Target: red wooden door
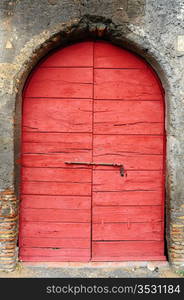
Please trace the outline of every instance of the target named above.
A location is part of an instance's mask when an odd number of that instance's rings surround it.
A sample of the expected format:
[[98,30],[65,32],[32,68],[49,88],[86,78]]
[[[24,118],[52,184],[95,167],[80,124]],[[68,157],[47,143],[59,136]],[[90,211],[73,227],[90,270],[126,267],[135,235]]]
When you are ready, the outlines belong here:
[[[29,79],[24,92],[22,135],[22,171],[20,229],[20,259],[26,261],[85,261],[158,260],[164,260],[164,158],[165,141],[164,136],[164,101],[161,86],[155,74],[142,59],[127,51],[107,43],[99,42],[83,42],[59,50],[42,61]],[[125,174],[121,176],[119,167],[99,165],[104,164],[124,164]],[[98,165],[86,165],[85,162],[94,163]]]

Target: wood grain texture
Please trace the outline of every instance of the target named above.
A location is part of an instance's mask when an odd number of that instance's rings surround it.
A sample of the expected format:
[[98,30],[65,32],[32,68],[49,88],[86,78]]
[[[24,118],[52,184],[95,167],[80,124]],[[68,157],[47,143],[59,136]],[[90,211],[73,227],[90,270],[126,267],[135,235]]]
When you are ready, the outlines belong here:
[[[38,154],[32,154],[29,152],[27,154],[23,154],[21,158],[21,162],[22,166],[27,167],[60,167],[66,168],[65,160],[66,161],[81,161],[81,156],[83,160],[84,161],[90,161],[91,159],[91,152],[88,150],[76,150],[70,149],[56,152],[44,153],[42,152],[49,150],[48,148],[54,149],[50,147],[46,148],[48,149],[42,147],[41,149],[42,153],[37,152],[38,151],[36,145],[31,144],[30,147],[26,147],[29,145],[24,145],[24,151],[29,151],[31,151],[26,149],[33,147],[31,148]],[[78,169],[91,168],[89,167],[76,165],[72,165],[69,169]],[[61,145],[55,144],[55,148],[56,147]],[[48,144],[44,145],[47,146]]]
[[89,249],[91,244],[90,240],[86,238],[82,239],[74,238],[64,238],[66,239],[60,238],[55,238],[49,237],[51,238],[45,237],[23,237],[20,242],[20,246],[22,247],[37,248],[60,248],[79,249]]
[[116,170],[112,171],[96,170],[94,170],[93,174],[93,183],[94,187],[93,191],[115,191],[119,192],[122,191],[158,191],[162,189],[162,171],[129,171],[127,172],[127,176],[122,177],[121,175],[120,177],[120,172],[117,167]]
[[[163,168],[163,155],[150,155],[148,154],[144,155],[131,153],[131,151],[126,153],[126,151],[123,153],[114,147],[113,146],[113,145],[109,146],[109,150],[108,148],[107,150],[102,142],[102,147],[98,146],[99,147],[94,150],[94,156],[93,154],[94,162],[97,163],[102,161],[106,163],[112,163],[123,164],[126,171],[127,170],[162,170]],[[98,166],[93,167],[95,171],[96,170],[100,169],[107,170],[114,170],[114,167],[108,166],[105,167],[96,165]],[[110,147],[114,149],[111,150]],[[99,152],[103,154],[98,154]]]
[[67,195],[90,196],[91,194],[91,184],[89,183],[72,183],[64,182],[66,183],[56,182],[42,182],[44,181],[38,182],[40,183],[36,182],[27,181],[26,184],[22,183],[22,194],[41,195]]
[[[166,257],[163,255],[158,256],[154,255],[145,255],[135,256],[128,255],[124,256],[114,256],[116,257],[110,256],[102,256],[92,257],[91,261],[98,262],[105,262],[109,261],[114,262],[120,262],[125,261],[129,262],[136,261],[166,261]],[[163,246],[161,243],[161,247]]]
[[21,233],[20,238],[24,237],[28,238],[29,237],[33,238],[37,237],[42,238],[58,238],[69,239],[67,238],[73,239],[71,238],[80,239],[89,239],[91,227],[91,223],[69,223],[53,222],[55,223],[49,222],[51,223],[43,222],[24,222],[22,223],[21,224]]
[[25,91],[25,97],[42,97],[77,98],[92,98],[93,88],[93,68],[64,68],[60,69],[56,68],[49,68],[49,70],[46,68],[37,68],[34,72]]
[[93,192],[93,205],[96,206],[118,206],[129,205],[127,206],[136,205],[159,205],[161,204],[162,194],[163,193],[161,189],[157,191],[129,191],[111,192],[113,191],[104,192]]
[[54,133],[46,132],[42,133],[38,132],[24,132],[23,135],[22,141],[25,142],[41,143],[45,143],[50,142],[48,143],[58,142],[62,143],[61,145],[62,147],[62,144],[64,149],[65,147],[69,150],[72,146],[78,149],[89,148],[91,149],[91,147],[92,137],[91,133]]
[[115,260],[121,259],[126,256],[133,257],[137,258],[141,256],[144,261],[144,257],[153,256],[151,257],[158,256],[159,256],[163,258],[164,255],[163,250],[163,242],[161,241],[116,241],[112,242],[93,242],[93,246],[92,250],[93,254],[93,260],[103,260],[103,256],[105,260],[112,260],[117,261]]
[[89,169],[73,169],[67,168],[69,169],[51,168],[22,168],[22,180],[25,181],[36,181],[41,182],[45,181],[50,182],[57,182],[76,183],[91,183],[91,170]]
[[140,69],[142,70],[136,69],[135,70],[129,69],[94,69],[94,99],[122,99],[127,100],[125,99],[132,100],[162,100],[162,96],[160,88],[157,80],[153,74],[149,69]]
[[22,255],[29,256],[35,255],[40,256],[53,256],[51,257],[60,256],[65,256],[63,257],[69,256],[67,257],[74,256],[81,256],[81,257],[85,256],[89,256],[89,249],[57,249],[37,248],[25,248],[21,253]]
[[40,67],[89,67],[93,67],[93,42],[88,41],[90,42],[84,41],[86,42],[82,42],[65,47],[58,50],[45,58],[43,62],[41,62]]
[[[137,241],[140,240],[144,241],[147,240],[162,240],[163,236],[162,223],[157,222],[137,223],[132,223],[131,221],[128,223],[111,223],[97,224],[93,224],[93,226],[92,239],[97,241],[98,240],[102,240],[100,241],[106,240],[110,241],[111,240],[133,240]],[[136,217],[135,220],[136,222]]]
[[22,216],[21,218],[22,222],[56,222],[67,223],[65,222],[72,223],[78,223],[76,222],[83,223],[87,223],[91,222],[91,210],[87,209],[76,209],[78,210],[72,209],[59,209],[53,208],[35,209],[29,208],[31,209],[22,209]]
[[[163,154],[163,146],[164,140],[162,136],[137,135],[117,135],[119,136],[113,135],[94,135],[94,158],[99,156],[102,161],[106,156],[112,155],[112,158],[119,157],[119,162],[122,162],[121,155],[129,154],[130,155],[159,155]],[[141,159],[145,159],[142,156]]]
[[23,131],[44,132],[82,132],[92,132],[92,101],[87,99],[76,99],[74,100],[70,99],[64,100],[66,99],[33,99],[25,98],[24,103],[24,113],[27,117],[23,121]]
[[111,134],[163,134],[164,127],[163,110],[163,104],[159,101],[118,101],[114,100],[112,106],[112,101],[106,101],[96,100],[94,103],[94,134],[102,134],[106,133]]
[[96,41],[94,44],[94,68],[117,68],[140,69],[144,69],[148,67],[145,61],[135,54],[131,52],[111,44],[104,41]]
[[[31,255],[25,255],[25,252],[21,253],[21,251],[20,249],[19,257],[20,261],[29,262],[89,262],[90,260],[90,256],[71,256],[71,254],[69,254],[69,251],[67,256],[59,255],[57,257],[53,251],[49,257],[47,253],[45,254],[48,256],[44,256],[38,255],[33,251],[32,257]],[[30,252],[31,252],[34,248],[30,248]],[[39,251],[37,252],[41,251],[38,247]],[[26,249],[27,248],[22,248],[22,249]],[[158,259],[159,258],[155,259],[158,260]]]
[[75,140],[72,146],[72,144],[71,143],[67,149],[67,141],[62,143],[63,142],[56,142],[58,141],[50,143],[45,142],[41,143],[24,143],[23,146],[23,153],[28,154],[28,153],[33,154],[33,153],[42,155],[43,154],[54,154],[72,152],[74,157],[76,153],[80,153],[80,159],[83,155],[81,154],[88,154],[89,157],[91,148],[90,147],[78,148],[74,148],[75,146]]
[[76,209],[74,210],[81,209],[91,209],[91,197],[69,196],[58,196],[38,195],[21,195],[21,201],[20,206],[21,204],[21,209],[26,208],[42,208],[63,209]]
[[90,249],[68,249],[58,248],[60,249],[54,248],[50,249],[46,248],[29,248],[25,247],[20,249],[20,259],[22,259],[25,261],[32,261],[31,259],[33,256],[33,261],[38,261],[36,260],[43,261],[62,261],[60,260],[67,261],[73,261],[74,258],[84,261],[86,260],[88,261],[90,257]]
[[158,222],[162,221],[162,207],[160,206],[120,206],[122,207],[116,206],[111,207],[105,206],[107,207],[102,207],[96,206],[98,207],[93,207],[93,223],[113,223],[125,222],[127,223],[136,222],[140,222],[142,223],[151,221],[152,222]]

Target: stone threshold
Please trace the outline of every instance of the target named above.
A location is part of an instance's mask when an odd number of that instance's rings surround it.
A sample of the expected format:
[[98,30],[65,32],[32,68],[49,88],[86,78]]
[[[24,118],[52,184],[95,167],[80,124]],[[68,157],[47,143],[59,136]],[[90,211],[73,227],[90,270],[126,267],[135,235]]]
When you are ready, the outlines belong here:
[[150,265],[153,265],[159,268],[168,268],[170,264],[166,261],[127,261],[125,262],[76,262],[21,262],[21,265],[25,267],[36,267],[40,268],[44,267],[57,268],[107,268],[132,268],[136,267],[140,268],[144,268]]

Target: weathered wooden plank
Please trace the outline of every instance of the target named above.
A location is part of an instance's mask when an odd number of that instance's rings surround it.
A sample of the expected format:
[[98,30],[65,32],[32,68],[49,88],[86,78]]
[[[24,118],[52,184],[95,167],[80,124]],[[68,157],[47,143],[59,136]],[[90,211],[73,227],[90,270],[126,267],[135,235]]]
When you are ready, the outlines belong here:
[[[93,223],[106,223],[104,222],[111,223],[115,223],[124,222],[128,223],[137,222],[160,222],[162,221],[162,206],[110,206],[102,207],[96,206],[98,207],[93,207]],[[131,226],[131,224],[128,225]]]
[[[75,156],[75,153],[79,152],[82,154],[83,153],[85,154],[91,150],[90,148],[77,148],[79,149],[74,148],[75,146],[75,141],[74,144],[67,145],[67,141],[66,143],[58,142],[54,142],[48,143],[50,142],[40,143],[29,143],[25,142],[24,144],[23,142],[23,148],[22,146],[23,153],[27,154],[28,153],[32,154],[34,153],[42,155],[43,154],[50,154],[67,153],[67,151],[69,151],[73,153],[73,156]],[[79,156],[81,157],[83,155]]]
[[89,223],[62,223],[54,222],[56,223],[49,222],[51,223],[45,222],[21,222],[20,231],[20,238],[24,237],[28,238],[29,237],[36,238],[34,237],[45,238],[72,238],[89,239],[90,237],[91,224]]
[[86,209],[90,209],[91,207],[91,197],[69,196],[58,196],[38,195],[21,195],[21,201],[20,206],[21,204],[21,209],[26,208],[39,208],[68,209],[73,209],[77,210]]
[[94,99],[116,99],[139,100],[162,100],[162,96],[160,86],[158,85],[158,81],[151,70],[147,69],[140,69],[142,70],[136,69],[133,70],[129,69],[94,69]]
[[[64,150],[63,153],[54,153],[44,154],[46,153],[38,154],[23,154],[21,159],[20,162],[22,166],[29,167],[61,167],[66,168],[65,160],[66,161],[81,161],[81,159],[84,161],[91,161],[91,151],[87,150],[72,150],[66,149],[66,153]],[[73,169],[80,169],[89,168],[91,167],[85,166],[75,165],[71,165],[70,168]],[[35,145],[31,145],[29,146],[33,146],[34,151],[37,151]],[[30,151],[28,150],[24,148],[24,151]],[[46,148],[45,149],[41,148],[43,152]],[[59,146],[61,145],[56,145]]]
[[119,256],[119,258],[127,256],[138,257],[142,256],[142,260],[144,260],[144,257],[153,256],[164,256],[163,250],[164,246],[164,242],[162,241],[117,241],[115,242],[93,242],[92,245],[93,260],[97,259],[101,260],[104,258],[102,257],[107,258],[111,260],[116,260]]
[[46,97],[79,98],[92,98],[93,90],[93,68],[37,68],[30,79],[24,93],[24,97]]
[[135,68],[142,69],[147,68],[147,66],[146,62],[137,55],[119,47],[103,41],[98,41],[94,43],[94,67],[97,68],[130,68],[128,69]]
[[[20,253],[19,252],[19,257],[20,261],[29,262],[89,262],[90,260],[90,256],[70,256],[72,255],[64,256],[54,256],[56,255],[50,256],[39,256],[37,255],[33,256],[23,255]],[[32,249],[31,247],[30,249]]]
[[83,42],[82,42],[74,44],[58,50],[50,55],[46,57],[46,58],[40,65],[40,67],[92,67],[93,65],[93,42],[87,41]]
[[93,181],[94,187],[93,191],[129,191],[127,190],[134,191],[138,190],[143,191],[152,191],[161,190],[162,188],[163,182],[162,171],[129,171],[127,172],[127,176],[120,176],[120,172],[118,167],[114,171],[94,170],[93,173]]
[[[163,238],[163,227],[161,222],[154,223],[148,222],[149,223],[111,223],[97,224],[93,224],[92,239],[95,240],[138,240],[143,240],[141,241],[148,240],[162,240]],[[135,217],[135,222],[136,222],[136,218]]]
[[84,257],[89,258],[90,253],[90,249],[65,249],[61,248],[57,249],[51,248],[53,249],[47,248],[29,248],[25,247],[20,249],[20,257],[29,256],[33,256],[37,257],[41,256],[48,257],[56,258],[57,257],[62,259],[62,257],[69,257],[67,258],[74,257]]
[[106,133],[111,134],[164,134],[164,126],[163,103],[160,101],[120,101],[114,100],[112,106],[112,101],[106,101],[96,100],[94,104],[94,134],[102,134]]
[[[69,150],[65,153],[37,154],[23,154],[20,162],[22,166],[29,167],[60,167],[67,168],[65,161],[82,161],[80,160],[91,162],[91,152],[87,150],[79,150],[75,152]],[[124,164],[126,166],[126,170],[163,170],[163,155],[146,155],[142,156],[136,155],[129,155],[131,156],[126,155],[121,155],[122,159],[121,160]],[[118,163],[121,161],[115,156],[106,155],[103,159],[103,162],[110,163],[114,162]],[[70,168],[75,169],[91,168],[90,166],[80,165],[70,165]],[[92,167],[95,169],[113,170],[115,168],[108,166],[104,167],[100,166]],[[102,159],[99,157],[94,156],[94,161],[101,163]]]
[[90,248],[90,243],[91,243],[90,239],[84,239],[64,238],[66,239],[59,238],[55,238],[49,237],[51,238],[45,237],[22,237],[19,242],[19,247],[39,248],[55,248],[53,247],[60,248],[66,248],[79,249],[83,249]]
[[24,101],[23,112],[24,110],[23,119],[23,130],[26,131],[40,132],[44,131],[52,133],[53,132],[92,132],[92,101],[88,99],[74,99],[76,100],[68,99],[35,99],[25,98]]
[[61,148],[66,148],[71,149],[69,148],[81,149],[85,148],[90,149],[91,149],[92,141],[92,134],[90,133],[54,133],[46,132],[42,133],[38,132],[23,132],[23,142],[44,143],[58,142],[62,143],[63,147]]
[[29,208],[27,209],[22,209],[21,216],[21,217],[22,222],[60,222],[64,223],[68,222],[76,223],[78,222],[83,223],[87,223],[91,221],[91,211],[88,209],[77,209],[79,210],[71,209],[59,209],[53,208],[35,209]]
[[[111,156],[113,159],[113,163],[116,158],[118,158],[118,162],[122,163],[122,155],[128,154],[129,156],[134,155],[139,155],[146,154],[148,155],[163,154],[163,145],[164,141],[163,136],[136,135],[94,135],[94,156],[96,160],[97,156],[100,160],[104,160],[106,156]],[[141,155],[140,159],[142,160],[145,158]],[[126,164],[124,162],[125,166],[126,168]]]
[[129,262],[134,261],[165,261],[167,260],[165,256],[153,256],[147,255],[149,256],[143,255],[145,256],[125,256],[113,257],[109,256],[97,257],[91,259],[91,261],[96,262],[101,262],[114,261],[116,262],[125,261]]
[[66,183],[54,182],[31,182],[27,181],[25,185],[23,181],[22,184],[22,194],[45,195],[78,195],[78,196],[82,195],[87,196],[91,195],[91,184],[89,183],[70,183],[64,182]]
[[50,168],[28,168],[24,167],[23,169],[22,167],[22,179],[24,182],[27,181],[47,181],[52,182],[50,181],[57,182],[78,183],[91,183],[91,172],[93,172],[89,169],[70,169]]
[[[73,151],[69,152],[61,151],[61,153],[57,153],[57,149],[59,150],[60,144],[50,145],[52,144],[40,144],[34,145],[36,144],[32,144],[28,145],[25,145],[29,147],[25,148],[24,146],[24,151],[27,151],[27,153],[31,152],[30,148],[34,150],[37,154],[31,154],[23,155],[22,158],[21,162],[23,166],[32,167],[61,167],[65,168],[70,166],[65,164],[65,161],[81,161],[81,159],[85,161],[91,161],[91,152],[87,150],[83,150]],[[80,165],[71,165],[71,169],[75,169],[79,168],[82,169],[86,168],[90,168],[91,167]],[[44,152],[49,151],[51,152],[49,154]],[[55,159],[55,162],[52,161]]]
[[93,205],[96,206],[115,206],[130,205],[128,206],[134,205],[132,206],[139,205],[161,205],[162,201],[163,193],[161,189],[157,191],[127,191],[121,192],[123,191],[117,192],[110,192],[112,191],[104,192],[93,192]]
[[[112,153],[108,152],[101,156],[95,153],[99,150],[101,150],[99,151],[105,150],[105,145],[102,146],[104,147],[100,149],[99,148],[94,150],[95,155],[93,155],[95,163],[99,163],[103,161],[105,163],[118,163],[123,164],[126,170],[162,170],[164,166],[163,163],[163,155],[133,155],[132,153],[128,153],[118,154],[112,152]],[[94,166],[94,170],[95,169],[114,170],[114,167],[108,166]]]

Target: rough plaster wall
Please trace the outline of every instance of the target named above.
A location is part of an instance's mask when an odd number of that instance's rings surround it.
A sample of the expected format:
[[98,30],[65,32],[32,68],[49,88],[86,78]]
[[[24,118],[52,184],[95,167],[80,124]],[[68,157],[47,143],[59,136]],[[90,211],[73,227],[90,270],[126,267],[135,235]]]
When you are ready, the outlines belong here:
[[[14,192],[15,173],[14,166],[14,128],[16,116],[15,111],[15,100],[18,90],[31,65],[30,61],[34,64],[44,51],[44,46],[52,48],[52,43],[67,42],[67,36],[76,31],[76,36],[86,31],[93,32],[97,29],[99,35],[103,35],[103,31],[106,31],[106,36],[111,40],[123,45],[124,42],[128,44],[150,62],[157,71],[163,83],[166,93],[166,110],[167,120],[166,127],[168,136],[167,141],[167,199],[167,216],[167,232],[170,260],[176,263],[184,264],[184,186],[183,182],[184,176],[183,166],[184,144],[183,130],[184,126],[184,73],[183,69],[184,61],[184,0],[77,0],[1,0],[0,5],[0,137],[0,190],[2,194],[0,201],[0,227],[4,228],[0,237],[0,268],[13,268],[16,255],[15,247],[16,239],[12,240],[12,230],[16,233],[16,223],[17,211],[15,203]],[[61,31],[61,36],[55,35]],[[20,111],[20,106],[16,109]],[[21,77],[20,73],[25,75]],[[9,259],[5,261],[8,255]]]

